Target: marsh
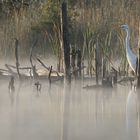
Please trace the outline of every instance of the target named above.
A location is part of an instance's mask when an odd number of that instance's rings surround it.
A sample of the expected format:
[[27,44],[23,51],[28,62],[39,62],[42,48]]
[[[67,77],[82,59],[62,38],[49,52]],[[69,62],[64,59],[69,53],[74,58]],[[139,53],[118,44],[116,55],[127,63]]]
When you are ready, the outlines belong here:
[[113,88],[97,89],[93,89],[89,90],[83,89],[83,86],[93,81],[72,81],[71,86],[67,86],[59,82],[53,83],[50,87],[49,82],[45,81],[39,81],[42,85],[41,93],[37,91],[33,81],[26,81],[22,83],[15,79],[15,90],[12,94],[8,92],[8,80],[0,80],[0,139],[7,140],[23,140],[27,139],[34,140],[47,140],[45,139],[54,140],[86,140],[102,140],[106,139],[111,140],[127,140],[129,139],[138,140],[139,134],[139,120],[140,122],[139,113],[140,107],[138,103],[139,99],[138,90],[137,92],[131,91],[130,87],[117,85],[117,86]]

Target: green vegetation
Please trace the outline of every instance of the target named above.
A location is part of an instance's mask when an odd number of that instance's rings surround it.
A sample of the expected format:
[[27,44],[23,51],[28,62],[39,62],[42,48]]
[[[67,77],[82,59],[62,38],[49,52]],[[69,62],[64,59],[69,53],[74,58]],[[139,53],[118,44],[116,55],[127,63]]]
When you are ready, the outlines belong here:
[[[134,42],[138,42],[139,38],[139,27],[140,15],[139,0],[100,0],[67,0],[68,6],[69,36],[71,45],[81,49],[83,54],[82,58],[84,59],[87,58],[88,62],[88,73],[91,73],[92,69],[92,63],[94,60],[94,50],[96,45],[98,44],[102,51],[107,57],[111,61],[112,58],[117,59],[118,55],[122,57],[121,62],[123,66],[126,62],[125,61],[125,55],[123,41],[124,35],[121,31],[119,27],[120,25],[125,23],[129,24],[132,30],[132,45],[135,45]],[[0,50],[1,56],[13,56],[14,44],[13,38],[18,38],[20,43],[20,52],[22,56],[29,55],[29,50],[35,39],[38,39],[38,43],[35,52],[42,55],[46,55],[48,51],[52,50],[53,54],[58,58],[58,68],[60,69],[62,61],[62,50],[61,23],[61,0],[5,0],[0,3]]]

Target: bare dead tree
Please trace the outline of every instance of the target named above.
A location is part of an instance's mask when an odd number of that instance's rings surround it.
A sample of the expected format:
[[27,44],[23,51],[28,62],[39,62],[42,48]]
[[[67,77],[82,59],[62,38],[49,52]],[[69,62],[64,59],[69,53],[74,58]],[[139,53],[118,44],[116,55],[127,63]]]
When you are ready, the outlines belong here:
[[64,54],[65,68],[65,73],[66,79],[70,82],[71,81],[70,66],[70,49],[69,40],[68,33],[69,35],[68,31],[68,27],[67,12],[67,4],[68,3],[64,2],[62,4],[62,22],[63,36],[63,40],[64,50]]
[[19,65],[18,52],[19,42],[17,38],[15,38],[15,51],[16,65],[17,71],[20,81],[21,79],[21,75],[19,69],[19,67],[20,63]]

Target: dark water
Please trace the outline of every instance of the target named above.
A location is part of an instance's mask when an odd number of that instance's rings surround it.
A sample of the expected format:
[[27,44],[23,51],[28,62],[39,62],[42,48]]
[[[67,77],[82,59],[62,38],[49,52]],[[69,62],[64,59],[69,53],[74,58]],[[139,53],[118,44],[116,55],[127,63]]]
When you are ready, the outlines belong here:
[[135,92],[130,90],[129,86],[118,86],[112,89],[97,89],[87,90],[82,88],[86,83],[79,82],[73,81],[71,87],[65,86],[59,83],[52,84],[51,88],[48,82],[42,82],[42,87],[41,92],[37,92],[33,82],[27,82],[20,83],[16,81],[15,86],[15,93],[8,93],[8,81],[2,81],[1,79],[0,84],[0,140],[86,140],[136,140],[140,139],[139,134],[140,136],[139,127],[140,123],[139,112],[140,108],[139,103],[139,91]]

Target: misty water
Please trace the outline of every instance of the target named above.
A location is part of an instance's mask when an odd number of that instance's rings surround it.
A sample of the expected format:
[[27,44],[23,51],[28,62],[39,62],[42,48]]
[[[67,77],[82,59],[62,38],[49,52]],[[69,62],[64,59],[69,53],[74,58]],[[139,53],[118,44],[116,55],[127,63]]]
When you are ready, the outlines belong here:
[[8,80],[0,80],[0,139],[7,140],[86,140],[130,140],[139,140],[139,120],[140,122],[139,113],[140,107],[138,102],[140,101],[139,99],[138,92],[131,91],[130,86],[124,86],[118,85],[113,88],[101,89],[82,89],[87,84],[92,84],[94,81],[72,81],[71,87],[64,85],[60,82],[56,82],[51,85],[51,87],[47,81],[39,81],[42,85],[41,92],[37,92],[33,81],[28,81],[20,82],[15,79],[15,93],[8,93]]

